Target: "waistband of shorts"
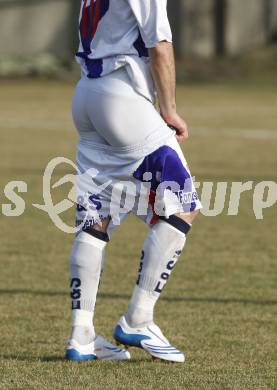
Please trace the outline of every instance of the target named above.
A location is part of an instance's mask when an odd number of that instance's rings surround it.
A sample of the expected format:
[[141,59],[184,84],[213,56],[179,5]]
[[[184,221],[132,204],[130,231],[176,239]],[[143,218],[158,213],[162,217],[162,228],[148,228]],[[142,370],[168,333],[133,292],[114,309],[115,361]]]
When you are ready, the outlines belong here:
[[[82,74],[81,78],[78,83],[78,87],[88,88],[96,92],[101,93],[108,93],[121,96],[124,92],[128,94],[130,93],[134,94],[135,92],[130,78],[128,74],[126,69],[126,65],[122,64],[119,68],[103,75],[97,78],[88,78],[86,74]],[[113,88],[113,85],[117,85],[117,88]],[[119,88],[119,91],[116,90]]]

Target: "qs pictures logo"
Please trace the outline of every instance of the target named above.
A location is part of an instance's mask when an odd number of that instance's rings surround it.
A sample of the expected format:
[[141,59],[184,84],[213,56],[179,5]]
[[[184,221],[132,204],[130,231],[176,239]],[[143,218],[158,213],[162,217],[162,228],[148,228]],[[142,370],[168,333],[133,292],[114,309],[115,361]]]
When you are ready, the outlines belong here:
[[[42,185],[43,189],[42,193],[44,204],[40,204],[32,203],[33,207],[47,213],[50,218],[57,228],[66,233],[75,234],[82,228],[84,223],[85,223],[88,211],[84,208],[84,222],[81,222],[77,227],[68,225],[62,218],[62,214],[72,208],[78,206],[76,203],[76,192],[78,189],[78,193],[86,194],[85,189],[89,188],[93,188],[95,196],[106,188],[111,183],[108,182],[101,186],[94,185],[93,178],[97,177],[98,171],[92,168],[82,174],[79,173],[76,166],[71,160],[64,157],[56,157],[49,162],[44,172]],[[9,217],[18,217],[22,215],[26,208],[26,204],[24,200],[19,194],[22,193],[27,193],[28,189],[27,183],[23,181],[11,181],[4,187],[4,196],[13,203],[2,204],[2,215]],[[60,187],[69,183],[71,184],[71,188],[66,198],[55,204],[53,200],[53,192]],[[57,181],[53,183],[53,178],[57,172],[57,168],[63,164],[70,166],[70,171],[73,168],[76,174],[66,174]],[[91,192],[81,197],[84,199],[91,197]]]

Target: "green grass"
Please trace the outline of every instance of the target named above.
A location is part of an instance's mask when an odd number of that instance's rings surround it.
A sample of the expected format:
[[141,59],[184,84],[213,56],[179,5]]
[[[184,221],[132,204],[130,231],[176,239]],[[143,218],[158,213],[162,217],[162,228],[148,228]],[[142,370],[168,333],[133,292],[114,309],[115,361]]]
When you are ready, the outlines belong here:
[[[47,215],[32,207],[32,203],[42,203],[42,174],[50,158],[62,155],[74,159],[74,150],[77,137],[72,126],[70,114],[70,102],[73,86],[62,82],[20,81],[2,81],[0,92],[0,129],[1,135],[0,204],[8,202],[3,193],[5,184],[11,180],[25,180],[28,185],[28,192],[22,195],[26,203],[26,213],[16,218],[0,217],[1,236],[0,257],[0,389],[9,389],[233,389],[273,389],[277,387],[276,376],[277,281],[276,272],[276,226],[277,210],[276,205],[264,212],[264,220],[256,221],[252,208],[252,192],[243,194],[238,217],[227,216],[227,203],[222,215],[213,218],[200,216],[195,224],[185,251],[157,307],[156,321],[174,344],[186,352],[186,365],[175,365],[152,361],[144,351],[131,349],[133,361],[125,363],[97,362],[80,364],[63,361],[64,349],[70,328],[67,260],[73,237],[56,229]],[[190,138],[183,147],[193,173],[199,181],[276,181],[277,153],[277,140],[242,138],[238,129],[269,129],[275,134],[277,130],[276,91],[270,87],[229,85],[182,86],[178,90],[179,110],[184,114],[192,129]],[[135,281],[140,250],[146,231],[145,226],[131,216],[115,233],[108,251],[107,261],[96,312],[96,330],[110,340],[114,324],[127,305]],[[73,219],[75,210],[71,210],[68,220]],[[66,185],[60,192],[67,194],[68,189]],[[65,165],[59,173],[68,171]],[[198,128],[205,128],[204,134]]]

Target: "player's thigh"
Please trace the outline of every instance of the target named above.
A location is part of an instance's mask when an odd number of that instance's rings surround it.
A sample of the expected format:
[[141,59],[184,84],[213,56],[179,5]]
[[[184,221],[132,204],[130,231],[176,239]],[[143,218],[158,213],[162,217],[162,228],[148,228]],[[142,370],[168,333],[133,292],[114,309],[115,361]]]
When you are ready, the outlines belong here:
[[199,212],[199,209],[188,213],[177,213],[174,215],[181,219],[190,224],[194,223],[193,222],[197,216]]
[[102,232],[106,233],[108,229],[109,224],[111,219],[110,217],[107,217],[97,223],[89,227],[88,229],[96,230]]

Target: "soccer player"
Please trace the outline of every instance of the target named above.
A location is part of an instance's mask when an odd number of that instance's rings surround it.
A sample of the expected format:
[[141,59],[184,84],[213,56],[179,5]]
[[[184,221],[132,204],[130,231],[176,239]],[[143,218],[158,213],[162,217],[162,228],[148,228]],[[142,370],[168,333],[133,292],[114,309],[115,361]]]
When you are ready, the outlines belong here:
[[[201,208],[188,166],[179,145],[188,135],[186,122],[177,114],[175,96],[175,69],[171,31],[167,15],[166,0],[83,0],[81,4],[80,23],[80,44],[76,58],[81,67],[82,76],[76,88],[73,100],[73,118],[80,137],[77,150],[77,161],[79,180],[77,187],[77,223],[80,227],[74,242],[70,258],[72,313],[72,330],[65,356],[71,360],[107,359],[114,360],[131,359],[128,351],[112,344],[96,334],[92,324],[97,293],[104,262],[105,248],[111,237],[113,229],[132,211],[148,224],[149,230],[143,246],[137,281],[128,308],[115,327],[113,337],[119,344],[141,348],[154,357],[174,362],[184,362],[184,354],[169,342],[153,319],[154,307],[185,245],[187,236],[197,212]],[[133,208],[122,206],[122,183],[126,185],[125,201],[135,200]],[[159,113],[154,107],[156,95],[159,103]]]

